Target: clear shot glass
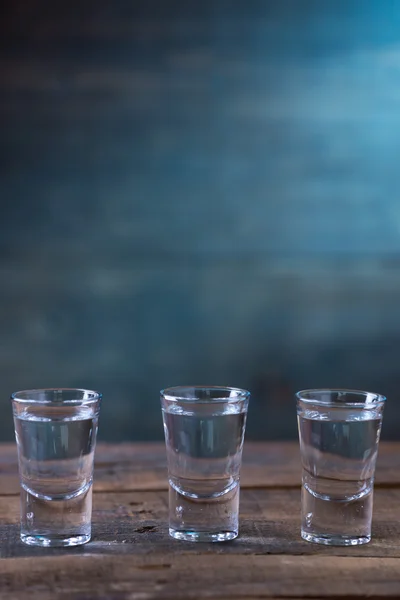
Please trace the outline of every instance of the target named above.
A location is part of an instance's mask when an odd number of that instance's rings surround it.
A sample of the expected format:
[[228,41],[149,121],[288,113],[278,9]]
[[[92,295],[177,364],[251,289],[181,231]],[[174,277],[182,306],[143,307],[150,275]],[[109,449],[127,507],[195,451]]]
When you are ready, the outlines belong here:
[[386,398],[382,395],[363,391],[318,389],[297,392],[297,411],[301,458],[303,467],[301,505],[301,537],[308,541],[322,544],[343,546],[364,544],[370,542],[373,505],[373,493],[374,477],[382,420],[382,414]]
[[94,455],[101,398],[98,392],[79,389],[33,389],[14,393],[11,397],[18,454],[21,491],[21,540],[27,544],[37,546],[75,546],[89,542],[91,535],[92,488]]
[[170,388],[161,391],[161,399],[167,456],[169,480],[169,534],[177,540],[216,542],[231,540],[237,537],[239,529],[239,478],[247,412],[250,392],[233,388],[192,386]]

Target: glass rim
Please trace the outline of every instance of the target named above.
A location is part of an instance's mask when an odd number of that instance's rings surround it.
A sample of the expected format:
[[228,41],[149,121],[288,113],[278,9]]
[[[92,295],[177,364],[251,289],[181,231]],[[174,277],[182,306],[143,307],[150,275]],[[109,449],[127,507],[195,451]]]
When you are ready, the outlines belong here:
[[[225,386],[199,385],[182,385],[180,386],[174,386],[163,389],[160,392],[160,396],[164,399],[174,402],[201,403],[212,403],[216,402],[235,403],[249,399],[250,395],[250,391],[240,388]],[[217,396],[209,398],[205,398],[189,397],[181,395],[183,390],[187,390],[200,391],[200,390],[216,392],[235,392],[234,396]]]
[[[359,409],[366,410],[376,406],[384,404],[387,398],[383,395],[378,393],[355,389],[343,388],[311,388],[296,392],[296,398],[302,402],[320,406],[331,406],[359,408]],[[325,401],[318,397],[305,397],[307,394],[311,396],[313,395],[332,394],[331,393],[345,396],[350,395],[364,397],[365,401],[363,402],[329,400]]]
[[[45,405],[58,404],[73,405],[77,404],[82,405],[89,405],[97,402],[102,399],[102,394],[99,392],[82,388],[58,388],[34,388],[16,391],[12,393],[10,397],[11,401],[23,404],[34,404]],[[30,395],[34,396],[34,395],[47,392],[58,392],[61,394],[65,392],[79,392],[83,393],[83,398],[71,398],[60,402],[53,399],[29,398]],[[21,396],[26,395],[26,398]]]

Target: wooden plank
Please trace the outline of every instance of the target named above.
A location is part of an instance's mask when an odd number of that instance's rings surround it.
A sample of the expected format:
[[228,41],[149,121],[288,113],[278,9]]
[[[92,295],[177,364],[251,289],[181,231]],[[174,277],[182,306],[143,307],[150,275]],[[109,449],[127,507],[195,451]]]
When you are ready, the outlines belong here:
[[376,489],[373,522],[373,539],[368,545],[348,548],[320,546],[303,541],[300,536],[300,495],[297,489],[242,490],[240,512],[240,536],[234,542],[223,544],[200,544],[177,542],[168,536],[168,493],[163,491],[112,493],[99,493],[95,495],[93,505],[93,539],[89,544],[74,550],[44,549],[35,549],[22,544],[19,539],[19,501],[17,496],[0,497],[0,557],[5,558],[15,557],[73,555],[87,555],[188,554],[210,553],[218,556],[224,554],[240,555],[257,554],[285,555],[382,557],[400,558],[400,520],[397,515],[400,502],[400,489]]
[[247,555],[249,556],[220,555],[217,560],[213,554],[187,555],[172,555],[168,553],[157,555],[112,556],[108,555],[77,556],[35,557],[0,561],[0,580],[2,595],[10,600],[26,598],[45,600],[77,600],[99,598],[134,600],[165,600],[194,599],[199,600],[207,598],[236,600],[254,597],[259,599],[288,597],[311,598],[377,598],[398,597],[400,590],[400,561],[395,559],[344,557]]
[[[38,598],[45,600],[104,600],[151,600],[158,597],[152,594],[148,594],[140,592],[138,593],[130,591],[126,592],[114,592],[97,591],[95,589],[88,593],[84,593],[80,592],[76,593],[67,592],[60,590],[50,592],[49,594],[41,592]],[[34,600],[38,596],[33,595],[29,592],[17,592],[16,594],[8,592],[3,595],[0,590],[0,600]],[[260,600],[260,596],[240,596],[234,595],[230,600]],[[303,600],[303,599],[291,597],[279,597],[279,600]],[[210,596],[206,596],[207,600],[221,600],[221,597]],[[278,600],[277,596],[268,598],[270,600]],[[189,596],[183,596],[186,598]],[[377,600],[373,598],[371,600]]]
[[[99,444],[96,451],[95,470],[95,491],[118,491],[167,489],[167,479],[165,449],[162,443],[144,443],[138,444],[124,443],[119,445]],[[300,485],[301,470],[298,443],[294,442],[247,442],[245,445],[241,478],[243,488],[295,487]],[[376,475],[376,486],[400,486],[400,442],[381,442]],[[0,449],[0,495],[20,493],[17,472],[17,458],[15,444],[1,444]]]

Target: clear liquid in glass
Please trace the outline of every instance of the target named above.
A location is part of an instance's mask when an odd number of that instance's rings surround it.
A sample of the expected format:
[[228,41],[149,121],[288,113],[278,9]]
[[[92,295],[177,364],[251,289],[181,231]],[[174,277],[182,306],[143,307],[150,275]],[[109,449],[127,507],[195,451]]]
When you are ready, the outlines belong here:
[[374,474],[381,428],[382,414],[380,410],[354,410],[328,407],[320,411],[306,409],[298,411],[298,420],[303,471],[302,500],[302,523],[301,532],[304,539],[320,543],[340,545],[355,545],[368,542],[371,537]]
[[16,439],[18,448],[21,489],[21,539],[27,544],[49,546],[70,546],[84,543],[90,540],[91,530],[92,488],[93,462],[98,420],[97,415],[92,407],[84,406],[76,408],[58,406],[45,408],[32,406],[14,416]]
[[172,405],[163,410],[163,414],[169,475],[170,535],[181,540],[214,541],[223,541],[233,539],[238,535],[239,492],[240,488],[239,479],[246,415],[240,406],[233,406],[225,404],[221,405],[196,405],[195,411],[185,407]]

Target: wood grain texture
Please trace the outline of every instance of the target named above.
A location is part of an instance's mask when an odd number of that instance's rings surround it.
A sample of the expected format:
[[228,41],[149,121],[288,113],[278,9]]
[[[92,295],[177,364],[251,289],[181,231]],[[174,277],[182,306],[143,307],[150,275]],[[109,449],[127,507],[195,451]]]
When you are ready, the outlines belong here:
[[287,597],[320,598],[369,598],[397,597],[400,591],[400,563],[398,559],[385,558],[331,557],[315,556],[312,560],[307,556],[237,555],[220,555],[217,560],[213,554],[177,555],[167,553],[163,555],[109,556],[70,556],[67,561],[64,556],[38,558],[12,559],[0,562],[0,579],[3,596],[11,599],[29,597],[33,599],[67,599],[98,598],[139,600],[162,599],[199,599],[207,598],[236,600],[252,597],[260,598]]
[[[163,443],[144,443],[138,444],[126,443],[118,445],[104,444],[98,444],[96,451],[94,490],[100,492],[147,490],[167,490],[167,477],[165,448]],[[241,480],[242,488],[300,487],[301,469],[298,442],[245,442]],[[393,442],[381,442],[380,447],[376,475],[376,486],[390,487],[400,485],[400,444]],[[0,495],[19,494],[17,457],[15,444],[3,444],[0,456]]]
[[[93,503],[93,534],[90,544],[72,549],[39,549],[23,545],[19,538],[19,501],[15,445],[0,446],[0,600],[134,600],[181,599],[234,600],[322,598],[370,598],[374,600],[400,596],[400,489],[397,465],[400,445],[391,443],[381,445],[374,499],[373,539],[368,545],[351,548],[327,547],[307,543],[300,538],[300,470],[298,448],[296,443],[247,443],[244,457],[240,512],[240,535],[236,540],[223,544],[193,544],[172,540],[168,534],[168,493],[166,488],[165,450],[163,444],[123,444],[119,446],[100,444],[96,456],[96,481]],[[15,488],[7,487],[14,478]]]
[[[375,504],[373,524],[373,539],[369,544],[352,548],[326,547],[304,542],[300,536],[300,491],[295,489],[243,490],[241,494],[240,519],[240,535],[234,542],[223,544],[198,544],[178,542],[168,536],[168,494],[164,491],[101,493],[95,494],[93,502],[93,538],[88,545],[69,551],[68,555],[90,556],[106,554],[110,555],[185,554],[245,555],[252,554],[328,556],[390,557],[400,559],[400,520],[399,516],[400,490],[378,488],[375,493]],[[19,498],[15,496],[0,497],[0,558],[38,556],[38,550],[21,543],[19,539]],[[41,557],[65,555],[65,550],[53,549],[41,549],[39,553]]]

